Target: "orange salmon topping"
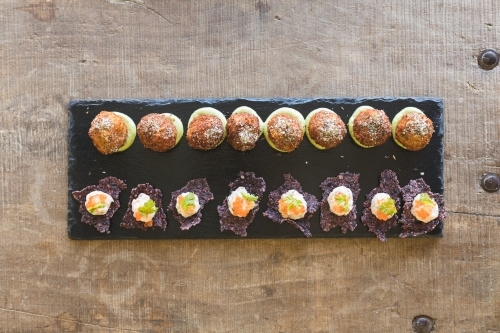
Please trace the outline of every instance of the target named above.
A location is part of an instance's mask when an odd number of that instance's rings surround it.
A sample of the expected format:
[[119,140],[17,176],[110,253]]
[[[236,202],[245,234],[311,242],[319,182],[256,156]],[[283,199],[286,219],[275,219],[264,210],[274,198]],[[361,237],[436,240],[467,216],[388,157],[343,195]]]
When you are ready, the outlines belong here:
[[106,197],[107,198],[105,194],[98,193],[94,195],[93,195],[89,198],[88,202],[85,203],[85,205],[87,209],[90,209],[106,201]]
[[333,205],[333,209],[334,213],[340,214],[344,213],[346,209],[343,209],[345,208],[339,205]]
[[389,219],[389,215],[386,214],[379,211],[377,211],[376,216],[379,220],[387,221],[385,220]]
[[246,217],[250,211],[255,205],[252,201],[245,200],[245,199],[240,196],[237,196],[234,201],[232,207],[233,211],[233,215],[239,217]]
[[306,207],[302,206],[289,205],[284,199],[280,199],[279,202],[279,212],[283,215],[281,216],[287,217],[290,215],[299,215],[305,213],[305,208]]

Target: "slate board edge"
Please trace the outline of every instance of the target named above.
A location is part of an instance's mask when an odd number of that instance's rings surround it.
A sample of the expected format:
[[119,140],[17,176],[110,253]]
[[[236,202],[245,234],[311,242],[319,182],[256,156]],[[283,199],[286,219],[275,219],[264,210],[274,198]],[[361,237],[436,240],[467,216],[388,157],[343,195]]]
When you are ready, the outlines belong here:
[[[342,104],[358,104],[367,102],[390,102],[395,100],[412,102],[413,101],[418,103],[428,101],[436,103],[439,107],[441,111],[439,118],[440,125],[439,130],[435,135],[444,136],[444,117],[443,99],[434,97],[319,97],[315,98],[189,98],[145,99],[97,99],[99,100],[85,99],[71,100],[68,107],[68,127],[70,129],[74,120],[71,113],[71,108],[75,106],[88,105],[98,106],[105,103],[138,104],[145,106],[156,106],[169,105],[179,103],[184,103],[197,102],[209,105],[231,102],[264,102],[281,103],[285,105],[293,105],[302,104],[310,102],[327,102],[335,101]],[[220,237],[203,238],[205,237],[195,238],[196,240],[205,239],[278,239],[305,238],[303,235],[279,237],[253,237],[249,234],[248,237],[242,238],[227,231],[220,233]],[[312,238],[376,238],[371,234],[356,235],[342,234],[335,229],[334,234],[328,233],[315,234]],[[69,238],[76,240],[104,239],[96,234],[97,237],[75,237],[71,233],[71,226],[75,223],[80,223],[69,210],[68,215],[68,234]],[[427,234],[414,238],[439,238],[443,237],[443,222],[433,232],[436,234]],[[77,204],[73,199],[71,193],[73,189],[70,176],[68,179],[68,208],[70,210],[71,206]],[[137,239],[157,239],[155,238],[133,237],[115,237],[110,233],[105,239],[114,240],[122,239],[126,240]],[[68,170],[74,162],[74,157],[70,148],[68,151]],[[398,238],[398,233],[388,233],[387,238]],[[444,155],[442,151],[440,157],[441,169],[443,170]],[[444,177],[443,173],[440,177],[444,188]],[[68,132],[68,141],[71,139],[72,133]],[[358,224],[357,228],[363,228],[366,226]],[[176,221],[169,221],[170,227],[172,223],[176,224]],[[188,238],[172,238],[175,239],[190,239]],[[363,203],[358,201],[358,205]],[[164,240],[167,238],[158,238]],[[445,148],[441,145],[441,149]]]

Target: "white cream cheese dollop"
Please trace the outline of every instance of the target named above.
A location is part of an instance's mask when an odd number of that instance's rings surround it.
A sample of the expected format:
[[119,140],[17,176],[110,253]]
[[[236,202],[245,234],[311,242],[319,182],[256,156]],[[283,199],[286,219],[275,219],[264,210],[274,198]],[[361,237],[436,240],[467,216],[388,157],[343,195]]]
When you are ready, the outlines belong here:
[[148,222],[152,220],[155,214],[154,212],[149,214],[145,215],[139,212],[139,208],[143,206],[147,201],[151,199],[148,195],[144,193],[140,193],[138,197],[132,201],[132,210],[137,221],[146,222]]
[[386,205],[386,204],[388,200],[392,200],[389,194],[385,193],[378,193],[376,194],[375,194],[371,201],[371,211],[374,216],[381,220],[387,220],[393,216],[396,212],[395,207],[393,213],[389,214],[387,214],[383,211],[382,206]]
[[303,218],[307,211],[307,203],[304,198],[302,194],[301,194],[295,190],[289,190],[280,197],[278,210],[281,214],[283,218],[298,219]]
[[344,186],[339,186],[332,190],[329,195],[327,200],[329,205],[330,211],[334,214],[338,216],[343,216],[348,215],[351,211],[353,207],[353,196],[352,191],[348,188]]
[[[178,213],[185,218],[189,217],[195,214],[199,211],[200,207],[199,200],[198,196],[195,193],[191,192],[184,192],[179,195],[176,200],[176,208]],[[192,195],[193,199],[190,205],[188,205],[184,209],[181,203],[187,195]]]
[[[231,193],[227,198],[229,211],[233,216],[242,217],[246,217],[249,211],[255,207],[255,202],[247,199],[243,196],[250,196],[251,194],[247,192],[246,187],[239,187]],[[237,200],[241,207],[237,208],[236,214],[233,207]]]
[[418,220],[424,223],[427,223],[437,218],[439,214],[439,208],[436,202],[425,193],[418,194],[413,200],[411,211],[412,215]]
[[85,207],[90,214],[95,215],[105,215],[109,209],[112,202],[114,202],[113,198],[108,194],[104,192],[100,191],[92,191],[86,195]]

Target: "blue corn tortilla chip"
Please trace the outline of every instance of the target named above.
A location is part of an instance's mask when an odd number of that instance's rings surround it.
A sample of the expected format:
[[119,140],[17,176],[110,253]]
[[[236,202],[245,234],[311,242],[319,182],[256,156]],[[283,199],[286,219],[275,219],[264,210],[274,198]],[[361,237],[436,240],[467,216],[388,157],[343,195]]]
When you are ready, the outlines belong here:
[[225,198],[222,206],[218,206],[217,208],[220,218],[220,225],[221,232],[225,230],[230,230],[242,237],[247,237],[247,228],[252,222],[259,208],[260,200],[265,191],[266,187],[264,179],[260,177],[256,177],[253,172],[240,172],[237,179],[229,184],[230,193],[237,189],[239,187],[245,187],[247,192],[258,197],[259,199],[255,201],[255,206],[246,217],[238,217],[231,214],[228,206],[227,197]]

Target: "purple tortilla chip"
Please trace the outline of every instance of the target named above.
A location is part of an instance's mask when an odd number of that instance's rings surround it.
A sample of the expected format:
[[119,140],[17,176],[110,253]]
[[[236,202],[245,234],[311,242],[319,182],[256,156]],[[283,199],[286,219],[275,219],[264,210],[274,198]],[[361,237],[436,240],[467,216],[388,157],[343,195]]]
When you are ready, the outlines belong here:
[[[149,228],[159,227],[165,231],[167,224],[167,217],[163,210],[162,205],[162,194],[161,190],[157,189],[147,183],[145,184],[140,184],[136,187],[132,189],[129,201],[127,210],[121,222],[120,226],[127,229],[133,229],[138,228],[144,230],[151,229]],[[145,222],[138,221],[135,219],[134,214],[132,210],[132,201],[138,197],[142,193],[148,195],[155,203],[155,204],[158,209],[153,218],[151,226],[146,226]]]
[[[290,174],[284,174],[285,183],[276,190],[269,194],[268,206],[267,210],[262,214],[273,221],[279,223],[287,222],[291,224],[302,231],[306,237],[311,237],[310,226],[309,220],[317,209],[319,205],[316,197],[303,191],[300,183],[293,178]],[[282,195],[290,190],[295,190],[303,195],[304,198],[307,203],[307,211],[304,218],[295,220],[286,218],[283,218],[278,209],[278,205]]]
[[[422,178],[415,180],[411,180],[407,185],[402,188],[402,193],[404,202],[403,211],[401,218],[402,227],[402,231],[399,236],[402,238],[419,236],[420,235],[425,234],[433,230],[442,222],[443,222],[446,215],[444,205],[444,200],[443,195],[434,193],[432,193],[430,188]],[[427,223],[424,223],[416,219],[411,212],[413,200],[419,193],[426,193],[438,204],[439,214],[437,218]]]
[[[72,193],[74,198],[80,202],[79,212],[82,214],[81,222],[93,226],[101,233],[110,234],[110,220],[114,214],[120,207],[119,196],[120,192],[125,189],[127,186],[124,181],[112,176],[109,176],[99,181],[99,185],[91,185],[79,191],[73,191]],[[111,203],[110,207],[105,215],[91,215],[85,207],[86,195],[94,191],[101,191],[108,194],[113,198],[113,202]]]
[[[201,222],[202,210],[207,202],[214,199],[214,197],[205,178],[200,178],[198,179],[190,180],[184,187],[176,191],[172,192],[172,198],[168,208],[173,214],[175,219],[181,223],[180,229],[187,230]],[[199,200],[200,208],[197,213],[193,215],[186,218],[179,214],[176,208],[177,197],[181,194],[186,192],[192,192],[197,195]]]
[[227,197],[225,198],[222,206],[218,206],[217,208],[220,218],[221,232],[225,230],[231,230],[237,235],[244,237],[248,236],[246,230],[248,226],[253,220],[259,208],[260,200],[265,191],[266,187],[264,179],[260,177],[257,178],[253,172],[240,172],[237,179],[229,184],[230,192],[231,193],[239,187],[245,187],[247,192],[260,198],[255,202],[255,206],[246,217],[238,217],[231,214],[228,206]]
[[395,202],[396,209],[399,211],[401,207],[400,201],[401,187],[400,189],[396,174],[390,170],[384,170],[381,174],[379,187],[374,188],[366,197],[366,200],[363,205],[364,209],[361,219],[363,223],[368,227],[369,231],[374,233],[383,242],[387,241],[385,233],[389,230],[397,225],[399,219],[397,213],[392,217],[385,221],[380,220],[373,215],[371,211],[371,201],[374,196],[379,193],[387,193]]
[[[330,177],[321,183],[320,187],[323,191],[323,197],[320,206],[320,225],[323,231],[327,232],[331,229],[339,226],[344,235],[348,230],[352,231],[357,227],[356,218],[356,202],[360,191],[359,180],[360,174],[345,172],[346,173],[341,173],[336,177]],[[340,186],[344,186],[352,190],[354,207],[346,216],[339,216],[331,212],[328,202],[328,197],[331,191]]]

